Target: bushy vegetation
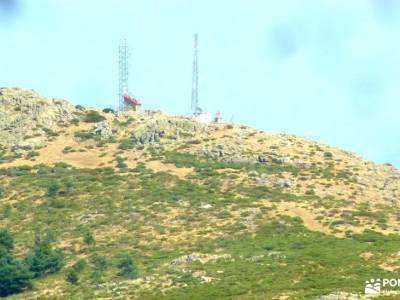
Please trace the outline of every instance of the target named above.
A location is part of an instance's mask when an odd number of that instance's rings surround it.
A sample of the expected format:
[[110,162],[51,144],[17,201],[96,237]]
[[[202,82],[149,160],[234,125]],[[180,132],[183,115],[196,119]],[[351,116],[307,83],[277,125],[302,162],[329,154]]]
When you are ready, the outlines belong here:
[[126,158],[120,156],[116,156],[115,161],[116,159],[117,164],[117,168],[121,169],[125,169],[127,168],[127,164],[125,163],[126,159]]
[[59,136],[59,133],[56,132],[49,128],[42,128],[42,129],[46,134],[47,135],[51,137],[55,137]]
[[27,154],[27,158],[31,158],[36,157],[40,155],[40,153],[36,151],[29,151]]
[[79,279],[78,274],[78,273],[75,269],[71,268],[67,271],[66,279],[69,283],[73,284],[77,284]]
[[95,134],[93,132],[89,131],[77,131],[79,132],[75,132],[74,135],[77,138],[84,140],[90,139],[94,139],[95,138]]
[[85,244],[91,249],[93,249],[95,247],[96,243],[96,241],[93,235],[90,230],[86,230],[84,234],[84,238],[83,239]]
[[[390,256],[400,251],[400,238],[396,235],[384,235],[372,231],[361,234],[352,233],[343,238],[312,231],[303,226],[301,219],[275,214],[274,207],[282,202],[302,202],[320,207],[331,214],[345,203],[328,198],[320,198],[313,194],[301,196],[291,194],[282,189],[247,184],[219,170],[247,171],[258,170],[271,174],[297,171],[278,163],[267,166],[260,164],[233,164],[200,158],[187,154],[172,152],[152,155],[179,166],[195,168],[194,174],[183,179],[166,172],[155,172],[139,162],[134,169],[127,168],[124,157],[116,155],[116,162],[124,172],[112,168],[78,169],[62,163],[54,166],[39,165],[31,167],[0,169],[0,184],[7,192],[7,202],[0,201],[0,225],[9,224],[23,253],[28,253],[26,260],[8,259],[13,264],[34,278],[21,276],[21,287],[11,292],[22,292],[22,298],[31,295],[23,292],[32,283],[50,290],[54,284],[72,299],[120,298],[157,299],[271,299],[286,295],[291,299],[311,299],[336,291],[361,292],[366,278],[389,277],[394,275],[378,267]],[[334,229],[362,218],[383,221],[384,214],[366,206],[359,206],[351,213],[333,214],[338,222],[332,225]],[[228,255],[226,259],[211,260],[206,262],[184,260],[182,265],[173,262],[193,253],[212,255]],[[30,233],[33,229],[38,232],[49,230],[52,234],[37,234],[34,242]],[[9,236],[0,236],[0,245],[11,245]],[[133,278],[147,278],[144,286],[136,286]],[[369,260],[364,260],[361,255],[366,252],[373,254]],[[225,184],[231,180],[233,184],[224,189]],[[203,277],[212,278],[212,282],[205,282]],[[163,289],[170,283],[175,288]],[[19,191],[16,196],[11,191]],[[11,275],[6,278],[18,278]]]
[[33,249],[29,252],[25,260],[22,261],[15,258],[13,253],[14,249],[14,240],[9,231],[0,228],[0,298],[11,294],[18,293],[31,287],[32,283],[31,282],[32,278],[41,276],[59,271],[63,265],[63,255],[61,251],[52,249],[49,240],[40,239],[37,235]]
[[30,271],[34,274],[34,277],[39,277],[44,275],[58,272],[64,265],[64,253],[60,249],[56,249],[52,246],[51,241],[51,237],[47,235],[36,234],[35,239],[34,245],[33,249],[29,252],[27,257],[26,262],[29,267]]
[[95,255],[93,259],[93,271],[91,275],[92,282],[96,284],[98,284],[102,282],[106,272],[108,268],[108,262],[105,256]]
[[118,263],[118,267],[120,270],[119,275],[127,278],[134,279],[138,277],[138,270],[136,264],[135,264],[133,259],[128,253],[124,253],[121,257]]
[[105,120],[106,118],[96,111],[92,110],[88,110],[90,111],[86,111],[84,117],[83,116],[83,121],[87,123],[95,123],[100,122]]
[[0,297],[4,297],[12,294],[20,292],[30,287],[31,287],[31,281],[32,275],[29,271],[27,265],[23,262],[15,258],[13,253],[14,249],[14,242],[13,238],[9,232],[4,229],[0,229]]
[[119,146],[119,149],[123,150],[127,150],[132,149],[137,145],[134,143],[132,138],[130,138],[122,140]]
[[216,175],[212,170],[228,169],[245,170],[249,172],[254,171],[260,172],[268,174],[275,174],[285,172],[289,172],[293,174],[298,174],[300,170],[294,166],[286,165],[282,164],[278,162],[273,162],[267,165],[258,163],[251,163],[229,162],[218,160],[212,160],[204,158],[200,158],[192,154],[188,153],[182,153],[171,151],[163,154],[165,162],[174,164],[178,167],[191,167],[195,168],[197,172],[205,176],[209,176]]
[[106,108],[102,110],[104,113],[115,113],[115,110],[111,108]]

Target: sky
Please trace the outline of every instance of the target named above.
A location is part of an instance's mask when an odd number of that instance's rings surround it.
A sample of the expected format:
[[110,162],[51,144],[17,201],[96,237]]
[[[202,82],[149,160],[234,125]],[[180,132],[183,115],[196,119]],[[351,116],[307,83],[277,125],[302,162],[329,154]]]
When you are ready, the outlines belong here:
[[0,86],[33,89],[47,97],[67,99],[76,104],[98,107],[116,107],[118,102],[118,43],[126,38],[131,50],[129,87],[131,92],[143,101],[145,109],[160,110],[173,114],[190,115],[193,45],[193,33],[199,33],[199,101],[202,108],[212,113],[221,111],[226,120],[251,126],[264,131],[294,134],[351,151],[377,163],[391,163],[400,168],[400,54],[400,1],[394,0],[163,0],[84,0],[0,0]]

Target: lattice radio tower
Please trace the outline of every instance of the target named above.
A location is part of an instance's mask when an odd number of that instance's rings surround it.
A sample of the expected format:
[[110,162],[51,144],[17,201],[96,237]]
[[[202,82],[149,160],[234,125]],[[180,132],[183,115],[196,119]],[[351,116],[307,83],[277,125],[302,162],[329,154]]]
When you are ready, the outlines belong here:
[[199,106],[198,93],[198,36],[197,32],[194,36],[194,50],[193,65],[192,86],[192,87],[191,110],[194,115],[198,114],[200,110]]
[[124,40],[120,42],[119,49],[119,110],[124,112],[125,108],[124,95],[129,93],[128,92],[128,88],[129,70],[129,60],[130,52],[126,40]]

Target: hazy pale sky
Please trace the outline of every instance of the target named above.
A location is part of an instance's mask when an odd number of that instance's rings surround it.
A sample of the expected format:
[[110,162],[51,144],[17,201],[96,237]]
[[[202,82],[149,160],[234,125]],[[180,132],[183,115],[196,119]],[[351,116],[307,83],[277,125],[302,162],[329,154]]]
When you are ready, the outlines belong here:
[[118,43],[125,37],[132,48],[130,90],[143,101],[145,109],[158,109],[175,114],[190,114],[193,33],[199,33],[199,90],[200,106],[211,112],[221,111],[226,119],[252,126],[262,130],[296,134],[356,152],[368,159],[381,163],[388,162],[400,166],[400,128],[399,117],[400,101],[400,0],[220,0],[117,0],[113,1],[75,0],[0,0],[0,86],[15,86],[34,89],[50,98],[64,98],[80,104],[101,107],[116,107],[118,100]]

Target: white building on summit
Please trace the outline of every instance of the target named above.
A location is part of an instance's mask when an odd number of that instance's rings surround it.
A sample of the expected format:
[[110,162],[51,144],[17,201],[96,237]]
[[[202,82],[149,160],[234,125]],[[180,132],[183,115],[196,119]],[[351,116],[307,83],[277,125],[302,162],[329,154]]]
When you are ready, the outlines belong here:
[[196,114],[193,116],[194,120],[195,120],[201,123],[208,124],[212,123],[212,115],[208,112],[203,112]]

